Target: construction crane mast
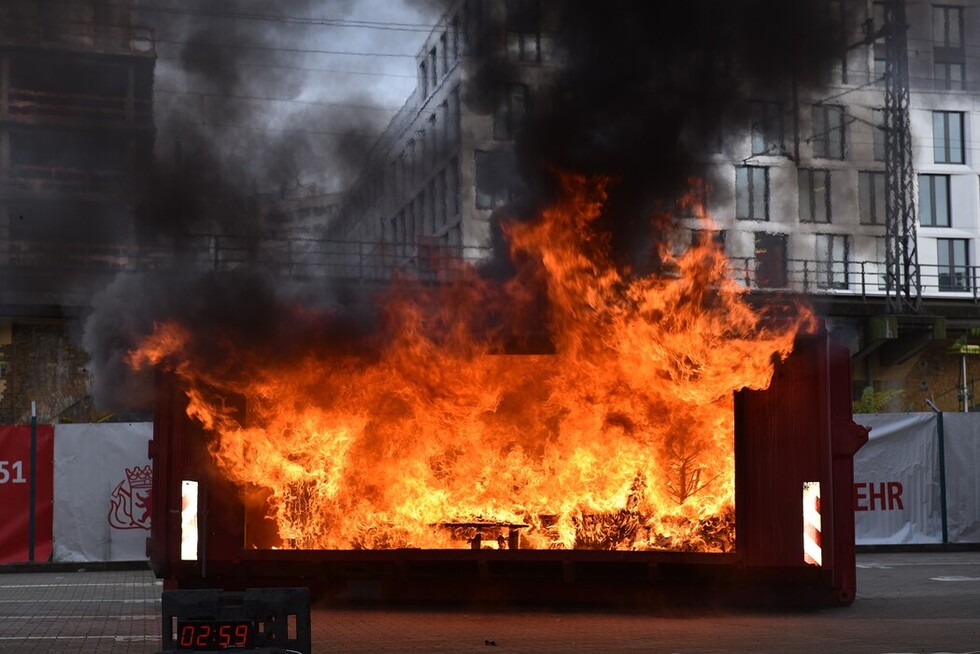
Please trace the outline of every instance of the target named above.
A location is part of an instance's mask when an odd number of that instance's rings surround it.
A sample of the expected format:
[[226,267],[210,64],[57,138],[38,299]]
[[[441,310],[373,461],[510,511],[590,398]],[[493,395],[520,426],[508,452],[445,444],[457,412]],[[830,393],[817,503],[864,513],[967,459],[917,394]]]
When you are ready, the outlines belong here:
[[884,23],[880,30],[885,40],[886,57],[885,66],[885,102],[884,119],[886,222],[886,312],[890,314],[917,314],[921,312],[921,281],[917,250],[917,231],[916,194],[909,110],[910,101],[905,0],[884,0]]

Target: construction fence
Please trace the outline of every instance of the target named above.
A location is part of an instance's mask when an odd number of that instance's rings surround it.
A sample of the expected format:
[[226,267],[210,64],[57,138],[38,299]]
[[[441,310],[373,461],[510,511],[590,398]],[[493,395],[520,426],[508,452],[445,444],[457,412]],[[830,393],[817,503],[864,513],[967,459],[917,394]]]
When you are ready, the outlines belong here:
[[[0,426],[0,563],[36,561],[77,562],[133,561],[146,559],[145,542],[150,530],[152,468],[147,453],[153,423],[105,423],[22,426]],[[869,442],[855,454],[854,502],[857,545],[980,544],[980,413],[857,414],[854,421],[871,428]],[[31,484],[31,469],[37,471]]]

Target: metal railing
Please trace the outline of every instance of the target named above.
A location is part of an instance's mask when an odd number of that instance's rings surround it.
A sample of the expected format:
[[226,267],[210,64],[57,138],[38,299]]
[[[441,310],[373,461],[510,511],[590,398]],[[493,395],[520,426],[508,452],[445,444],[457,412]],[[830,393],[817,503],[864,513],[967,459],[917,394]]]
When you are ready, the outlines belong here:
[[149,123],[152,118],[152,98],[100,95],[38,91],[16,88],[10,88],[6,117],[27,119],[40,118],[78,122],[131,120]]
[[125,183],[128,173],[122,170],[102,170],[82,167],[16,164],[11,166],[4,171],[0,170],[0,190],[4,187],[15,188],[22,191],[31,191],[85,193],[116,195],[123,193],[127,187]]
[[60,47],[75,50],[106,53],[150,56],[154,54],[154,30],[146,27],[121,24],[110,24],[94,21],[76,21],[12,15],[4,15],[3,24],[0,28],[0,45]]
[[[730,259],[733,276],[738,283],[753,291],[789,292],[810,295],[832,295],[858,297],[862,299],[881,298],[886,295],[885,276],[885,263],[873,261],[822,261],[803,259],[789,259],[785,266],[773,269],[762,264],[752,256]],[[921,290],[923,297],[980,301],[980,266],[962,265],[919,264]]]
[[48,241],[0,239],[0,272],[14,270],[25,271],[55,269],[61,272],[113,273],[165,269],[173,267],[218,272],[251,271],[287,279],[302,280],[330,280],[358,282],[384,282],[400,274],[429,281],[450,276],[459,268],[452,263],[464,260],[474,261],[490,256],[489,248],[451,248],[425,245],[392,245],[374,242],[330,241],[311,238],[256,237],[207,234],[181,237],[162,245],[116,244],[91,244]]
[[[388,244],[376,242],[333,241],[311,238],[201,234],[179,238],[162,245],[70,243],[0,239],[0,288],[10,272],[29,272],[55,269],[61,275],[74,273],[103,274],[179,268],[218,272],[251,271],[275,277],[299,281],[341,281],[357,283],[383,283],[400,274],[427,281],[452,278],[459,274],[461,260],[474,263],[488,259],[492,253],[487,247],[443,247],[425,244]],[[869,261],[856,262],[791,259],[782,267],[772,268],[751,257],[729,259],[733,280],[754,293],[779,292],[809,295],[844,296],[865,300],[885,297],[884,263]],[[923,297],[980,302],[980,266],[947,266],[919,264]]]

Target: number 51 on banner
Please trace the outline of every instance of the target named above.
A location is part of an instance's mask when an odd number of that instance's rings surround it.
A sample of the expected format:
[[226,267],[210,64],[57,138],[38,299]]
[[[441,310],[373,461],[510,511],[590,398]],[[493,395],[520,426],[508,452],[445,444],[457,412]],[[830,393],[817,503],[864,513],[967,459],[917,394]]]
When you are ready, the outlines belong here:
[[34,561],[42,562],[50,559],[52,547],[53,487],[53,438],[54,429],[52,425],[36,425],[37,458],[34,483],[35,491],[35,509],[32,521],[30,492],[31,426],[0,426],[0,564],[28,562],[30,558],[30,525],[34,522]]
[[14,483],[15,484],[27,483],[27,479],[24,475],[24,464],[22,460],[8,461],[0,460],[0,484]]

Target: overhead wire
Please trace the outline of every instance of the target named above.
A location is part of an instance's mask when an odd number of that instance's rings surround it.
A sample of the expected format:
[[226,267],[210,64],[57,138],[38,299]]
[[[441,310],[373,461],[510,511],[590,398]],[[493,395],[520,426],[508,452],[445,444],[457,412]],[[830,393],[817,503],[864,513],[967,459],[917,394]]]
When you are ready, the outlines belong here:
[[433,24],[411,23],[402,23],[386,21],[372,21],[349,19],[342,19],[319,17],[306,17],[250,13],[225,12],[210,10],[197,10],[179,9],[150,5],[141,4],[138,10],[153,13],[179,15],[198,16],[269,22],[300,25],[340,27],[394,31],[403,31],[429,33],[439,25]]
[[172,95],[191,96],[206,98],[238,99],[242,100],[265,101],[326,107],[332,107],[392,113],[398,110],[401,106],[358,104],[352,103],[319,101],[239,94],[225,94],[209,92],[160,88],[155,88],[153,92]]
[[[250,12],[223,11],[219,9],[179,7],[141,3],[136,8],[140,12],[170,15],[197,16],[302,25],[347,27],[373,29],[421,32],[428,32],[439,26],[436,24],[365,20],[346,18],[335,18],[320,16],[303,16]],[[133,8],[132,0],[91,0],[93,4],[129,10]],[[277,3],[269,3],[274,7]]]
[[179,125],[187,127],[218,128],[228,128],[259,132],[293,133],[363,139],[375,139],[378,135],[374,133],[361,133],[355,132],[312,129],[280,128],[268,126],[262,127],[250,124],[202,120],[196,121],[187,119],[165,118],[157,121],[158,123]]
[[292,48],[246,44],[220,43],[201,43],[170,39],[163,39],[157,38],[154,42],[190,46],[194,48],[233,49],[280,52],[307,54],[324,54],[344,56],[356,56],[384,58],[404,58],[415,59],[415,54],[366,52],[343,50],[328,50],[297,48]]
[[[293,70],[300,70],[310,72],[322,72],[349,75],[357,75],[413,79],[417,78],[418,74],[404,74],[387,72],[367,71],[360,71],[332,68],[321,68],[282,64],[272,64],[265,62],[246,62],[236,61],[234,65],[243,67],[266,68]],[[156,58],[166,61],[193,62],[209,62],[212,60],[201,57],[175,57],[159,56]]]

